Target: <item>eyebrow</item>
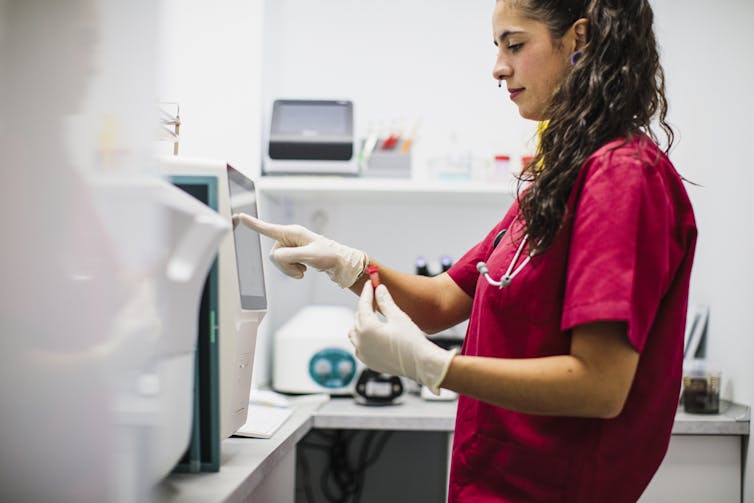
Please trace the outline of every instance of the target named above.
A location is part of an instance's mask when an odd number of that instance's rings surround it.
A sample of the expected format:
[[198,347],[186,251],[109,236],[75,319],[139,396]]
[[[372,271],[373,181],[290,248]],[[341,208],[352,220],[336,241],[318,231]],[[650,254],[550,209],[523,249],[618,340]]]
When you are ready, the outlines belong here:
[[508,37],[512,35],[524,33],[523,31],[519,30],[514,31],[508,30],[504,31],[500,35],[497,40],[493,40],[493,42],[497,47],[499,41],[500,43],[504,43]]

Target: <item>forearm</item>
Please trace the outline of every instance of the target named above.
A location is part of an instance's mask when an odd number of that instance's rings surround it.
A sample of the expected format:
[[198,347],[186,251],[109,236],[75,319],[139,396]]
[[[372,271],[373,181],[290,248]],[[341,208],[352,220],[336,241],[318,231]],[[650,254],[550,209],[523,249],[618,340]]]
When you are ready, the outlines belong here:
[[[388,288],[395,302],[424,332],[433,333],[443,330],[457,324],[468,317],[468,310],[463,302],[454,302],[449,300],[443,284],[443,279],[439,277],[428,277],[404,273],[370,260],[369,265],[378,265],[380,282]],[[369,280],[368,276],[362,274],[349,289],[357,295],[361,295],[364,283]],[[467,305],[470,306],[470,298]]]
[[467,396],[511,410],[525,413],[541,415],[612,418],[619,413],[625,399],[623,388],[615,387],[613,381],[598,370],[590,367],[581,359],[572,355],[557,356],[528,359],[504,359],[464,356],[455,356],[441,386]]

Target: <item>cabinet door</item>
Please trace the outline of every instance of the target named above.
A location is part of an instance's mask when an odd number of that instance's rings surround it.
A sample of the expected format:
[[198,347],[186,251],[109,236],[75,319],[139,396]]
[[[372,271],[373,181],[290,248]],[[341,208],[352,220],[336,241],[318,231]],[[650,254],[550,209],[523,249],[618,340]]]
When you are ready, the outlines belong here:
[[741,501],[741,437],[734,435],[673,435],[665,458],[654,478],[639,501],[643,503],[662,503],[673,501],[688,503],[706,503],[714,501],[720,503],[737,503]]

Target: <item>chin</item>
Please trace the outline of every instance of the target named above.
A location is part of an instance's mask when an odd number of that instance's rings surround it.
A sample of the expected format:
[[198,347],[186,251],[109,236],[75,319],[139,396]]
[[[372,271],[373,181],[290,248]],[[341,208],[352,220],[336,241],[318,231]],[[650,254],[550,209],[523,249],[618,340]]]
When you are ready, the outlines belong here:
[[519,113],[522,118],[530,120],[535,120],[531,113],[527,111],[520,109],[519,108]]
[[519,107],[519,113],[522,118],[529,120],[536,121],[540,121],[544,119],[541,113],[536,112]]

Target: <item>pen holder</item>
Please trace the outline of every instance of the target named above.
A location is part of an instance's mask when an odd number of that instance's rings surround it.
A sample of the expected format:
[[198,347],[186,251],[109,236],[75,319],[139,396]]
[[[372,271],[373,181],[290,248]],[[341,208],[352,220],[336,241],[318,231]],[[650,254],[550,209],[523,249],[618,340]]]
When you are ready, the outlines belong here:
[[[386,150],[381,148],[382,142],[378,143],[374,150],[364,160],[362,175],[366,177],[385,178],[411,178],[411,148],[404,152],[403,147],[406,140],[401,140],[395,144],[392,148]],[[362,143],[362,152],[363,150],[363,141]]]

